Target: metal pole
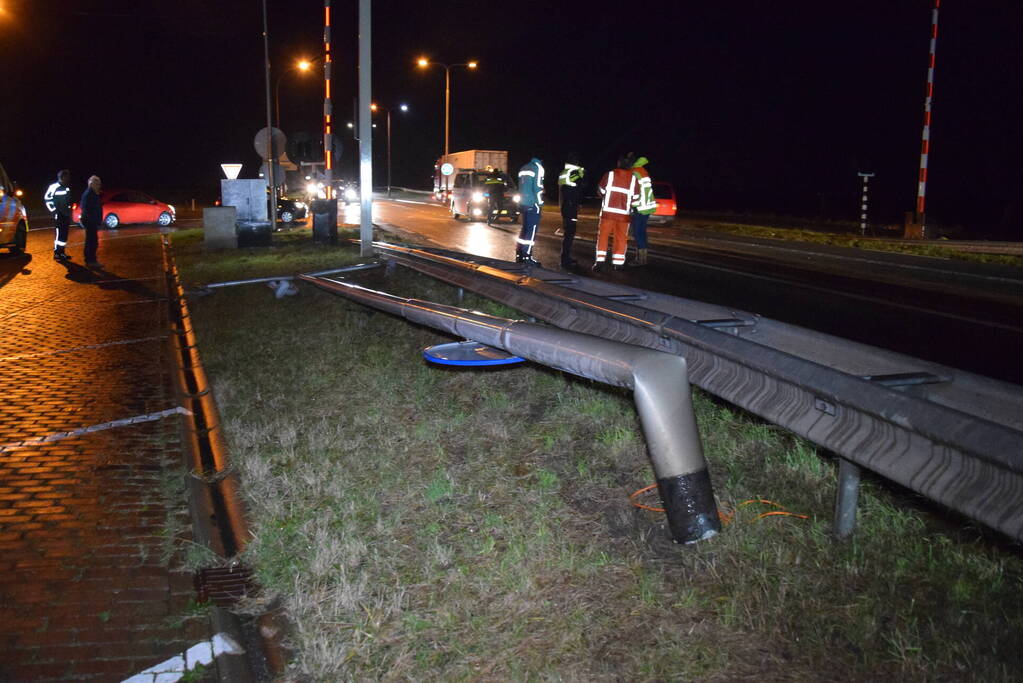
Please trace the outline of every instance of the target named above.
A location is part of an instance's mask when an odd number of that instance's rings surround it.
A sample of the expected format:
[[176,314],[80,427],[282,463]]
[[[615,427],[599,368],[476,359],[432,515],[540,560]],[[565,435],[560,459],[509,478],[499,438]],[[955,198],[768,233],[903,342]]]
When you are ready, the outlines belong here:
[[448,65],[444,65],[446,73],[445,100],[445,145],[444,154],[449,155],[449,142],[450,120],[450,68]]
[[279,90],[283,74],[282,74],[277,77],[276,81],[275,90],[275,116],[276,126],[280,129],[280,113]]
[[925,216],[925,202],[930,136],[931,114],[934,79],[936,44],[938,29],[938,13],[940,5],[940,0],[934,0],[934,5],[932,11],[932,20],[927,81],[924,109],[924,120],[922,136],[921,153],[916,211],[916,223],[920,224],[923,237],[926,237]]
[[676,542],[690,544],[713,537],[720,531],[721,525],[693,408],[686,361],[680,356],[548,326],[507,319],[416,299],[405,299],[342,281],[299,275],[299,279],[372,307],[392,313],[412,322],[429,326],[506,351],[529,360],[582,377],[633,390],[634,398],[672,537]]
[[360,157],[360,256],[369,256],[373,254],[372,197],[373,192],[372,179],[372,162],[371,71],[371,0],[359,0],[359,117],[358,121]]
[[326,199],[334,199],[333,186],[333,170],[332,157],[333,145],[331,84],[332,70],[331,39],[331,0],[324,0],[324,74],[325,88],[324,111],[324,178]]
[[869,178],[873,177],[876,174],[860,172],[858,174],[862,179],[861,212],[861,236],[865,236],[866,232],[868,213],[868,186]]
[[391,196],[391,111],[389,107],[387,110],[387,195],[389,199]]
[[277,192],[274,174],[273,131],[271,112],[271,85],[270,62],[268,42],[268,25],[266,0],[262,0],[263,22],[263,34],[265,65],[266,112],[267,130],[267,179],[270,191],[270,221],[271,231],[277,227]]

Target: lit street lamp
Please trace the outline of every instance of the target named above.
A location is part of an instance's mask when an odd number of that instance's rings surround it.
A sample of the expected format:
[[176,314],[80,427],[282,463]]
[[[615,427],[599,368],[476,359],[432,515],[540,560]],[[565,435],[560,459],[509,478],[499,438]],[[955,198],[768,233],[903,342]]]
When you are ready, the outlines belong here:
[[465,67],[471,70],[478,68],[478,62],[474,60],[465,63],[453,64],[449,65],[442,63],[429,60],[424,57],[420,57],[417,62],[419,67],[424,68],[434,65],[442,66],[445,70],[446,75],[445,88],[445,138],[444,153],[446,156],[449,152],[450,114],[450,69],[454,67]]
[[[391,109],[386,107],[382,107],[374,103],[370,105],[373,112],[383,109],[386,112],[387,118],[387,196],[391,197]],[[405,104],[400,104],[399,109],[403,112],[407,112],[409,107]]]
[[294,66],[288,69],[277,77],[275,88],[275,99],[276,121],[276,126],[280,129],[280,103],[279,92],[281,81],[284,76],[288,71],[297,70],[304,73],[308,72],[319,58],[311,60],[303,59],[298,61]]

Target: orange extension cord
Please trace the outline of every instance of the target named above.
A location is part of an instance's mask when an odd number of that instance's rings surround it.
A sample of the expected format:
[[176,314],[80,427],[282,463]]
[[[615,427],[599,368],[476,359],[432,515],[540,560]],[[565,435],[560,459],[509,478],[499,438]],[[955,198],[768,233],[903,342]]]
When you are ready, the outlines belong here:
[[[766,499],[748,499],[737,506],[742,507],[752,504],[764,504],[773,506],[779,509],[763,512],[756,516],[755,521],[771,516],[789,516],[801,519],[808,519],[808,515],[786,511],[782,505]],[[645,493],[657,488],[656,484],[639,489],[629,495],[630,504],[638,508],[661,513],[665,512],[664,508],[651,506],[640,502],[636,499]],[[735,511],[723,513],[720,509],[718,513],[722,523],[727,526],[734,519]]]

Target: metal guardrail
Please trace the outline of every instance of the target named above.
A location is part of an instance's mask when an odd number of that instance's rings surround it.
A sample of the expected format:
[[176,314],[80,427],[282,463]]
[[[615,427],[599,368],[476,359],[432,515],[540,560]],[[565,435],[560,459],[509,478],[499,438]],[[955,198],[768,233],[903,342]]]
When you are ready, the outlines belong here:
[[[377,252],[388,259],[451,284],[500,301],[538,319],[574,331],[682,355],[687,361],[692,384],[789,430],[838,455],[1021,541],[1023,537],[1023,388],[736,310],[576,276],[436,249],[417,249],[375,242]],[[840,486],[839,515],[848,524],[849,486]],[[843,467],[846,478],[855,469]]]

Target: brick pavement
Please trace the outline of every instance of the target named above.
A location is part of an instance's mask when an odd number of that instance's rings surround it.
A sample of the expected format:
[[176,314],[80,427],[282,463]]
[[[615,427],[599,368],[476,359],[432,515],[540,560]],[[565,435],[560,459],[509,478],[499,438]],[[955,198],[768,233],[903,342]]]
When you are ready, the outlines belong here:
[[[52,232],[30,232],[27,257],[0,256],[0,681],[113,681],[128,678],[212,636],[207,613],[193,608],[192,574],[181,567],[192,534],[185,491],[180,424],[173,383],[174,362],[166,338],[168,314],[159,233],[151,228],[101,234],[100,257],[106,267],[97,275],[79,265],[63,266],[51,260]],[[81,264],[81,234],[73,231],[70,251]],[[126,423],[126,419],[155,414],[149,421]],[[105,426],[99,431],[81,431],[97,425]]]

